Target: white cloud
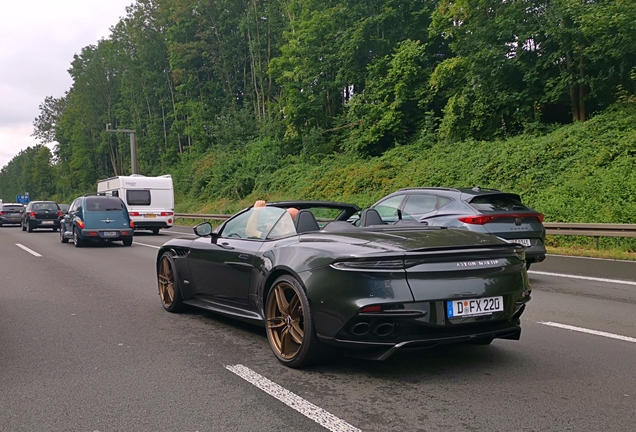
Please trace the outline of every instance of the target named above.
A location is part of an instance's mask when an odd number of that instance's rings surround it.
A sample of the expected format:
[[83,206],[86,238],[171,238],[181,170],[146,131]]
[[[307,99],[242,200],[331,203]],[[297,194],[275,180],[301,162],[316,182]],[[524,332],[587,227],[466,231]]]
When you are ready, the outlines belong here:
[[110,36],[110,30],[126,13],[126,7],[132,4],[135,0],[22,0],[3,3],[0,18],[0,167],[4,166],[23,149],[38,142],[31,136],[33,120],[39,115],[38,107],[47,96],[62,97],[72,84],[68,71],[74,54],[80,53],[83,47],[96,44],[99,40]]

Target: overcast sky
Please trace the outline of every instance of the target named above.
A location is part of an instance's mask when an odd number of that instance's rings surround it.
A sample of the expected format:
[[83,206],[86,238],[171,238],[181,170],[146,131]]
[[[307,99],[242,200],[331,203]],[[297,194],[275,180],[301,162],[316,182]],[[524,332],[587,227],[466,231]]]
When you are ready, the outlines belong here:
[[0,18],[0,169],[22,150],[38,143],[31,135],[33,131],[33,122],[39,113],[39,106],[47,96],[60,97],[71,87],[72,81],[67,71],[75,53],[79,54],[84,46],[96,44],[99,39],[110,37],[110,30],[126,13],[126,6],[133,4],[135,0],[3,0]]

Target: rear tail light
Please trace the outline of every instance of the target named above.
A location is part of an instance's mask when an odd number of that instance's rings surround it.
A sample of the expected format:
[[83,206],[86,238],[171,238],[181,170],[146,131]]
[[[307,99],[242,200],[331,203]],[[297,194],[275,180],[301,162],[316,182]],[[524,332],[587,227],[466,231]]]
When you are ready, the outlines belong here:
[[10,212],[2,211],[0,213],[1,215],[5,215],[9,213]]
[[130,223],[129,221],[130,228],[134,228],[134,221],[130,220]]
[[372,270],[379,271],[396,270],[404,268],[404,262],[400,259],[392,260],[394,259],[388,259],[386,260],[374,260],[342,261],[331,264],[331,267],[338,270],[353,271],[363,270],[364,271]]
[[541,223],[543,223],[544,215],[540,213],[504,213],[502,214],[491,215],[485,216],[486,215],[458,217],[458,220],[464,223],[480,225],[483,225],[487,223],[492,222],[498,219],[504,219],[527,218],[535,218]]
[[468,216],[466,217],[462,217],[458,218],[458,220],[464,223],[480,225],[483,225],[495,219],[491,216]]
[[168,223],[172,224],[171,223],[173,222],[172,219],[168,219]]
[[99,234],[96,232],[89,232],[89,236],[96,236]]
[[175,213],[171,212],[161,212],[161,216],[171,216]]
[[35,218],[36,216],[35,212],[31,211],[30,213],[29,211],[29,216]]
[[369,305],[371,306],[366,306],[361,309],[360,312],[363,313],[367,313],[380,312],[381,310],[381,306],[379,305]]
[[83,221],[78,219],[77,222],[76,221],[78,227],[82,229],[86,226],[85,225]]
[[57,214],[58,217],[61,217],[63,215],[62,211],[59,211]]
[[129,212],[129,216],[136,216],[136,217],[140,216],[140,213],[138,212]]

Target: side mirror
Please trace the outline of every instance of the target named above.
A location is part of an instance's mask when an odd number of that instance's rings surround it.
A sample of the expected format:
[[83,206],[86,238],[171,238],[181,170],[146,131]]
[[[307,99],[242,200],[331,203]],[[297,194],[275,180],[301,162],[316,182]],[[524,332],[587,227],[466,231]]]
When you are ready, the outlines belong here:
[[196,225],[193,229],[194,232],[197,236],[202,237],[210,235],[212,232],[212,228],[211,224],[207,222],[203,222],[203,223]]

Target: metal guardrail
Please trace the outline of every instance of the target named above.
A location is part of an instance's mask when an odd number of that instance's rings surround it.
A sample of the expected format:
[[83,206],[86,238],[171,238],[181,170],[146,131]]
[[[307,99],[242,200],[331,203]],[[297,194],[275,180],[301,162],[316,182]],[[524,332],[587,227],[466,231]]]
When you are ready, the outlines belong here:
[[[594,237],[597,243],[599,237],[620,237],[629,238],[636,237],[636,224],[631,224],[577,223],[552,223],[548,222],[544,224],[547,235],[565,235]],[[175,218],[193,219],[224,220],[228,219],[233,215],[219,214],[193,214],[175,213]]]

